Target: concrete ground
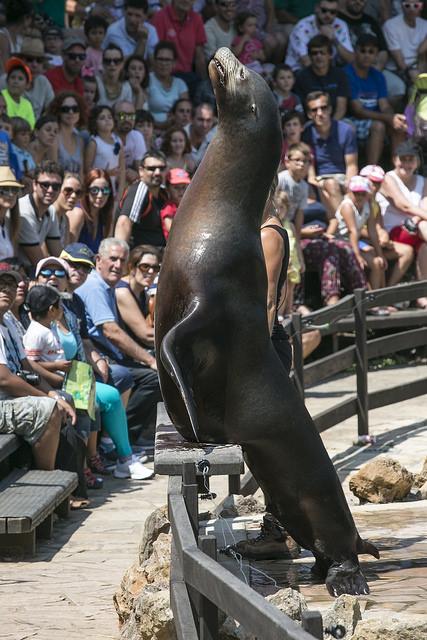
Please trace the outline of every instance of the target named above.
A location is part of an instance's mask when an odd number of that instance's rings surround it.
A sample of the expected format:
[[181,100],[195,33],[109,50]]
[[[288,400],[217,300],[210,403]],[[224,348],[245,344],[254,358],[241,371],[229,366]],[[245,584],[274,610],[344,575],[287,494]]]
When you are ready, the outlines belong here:
[[[75,639],[110,640],[118,638],[118,626],[112,598],[127,567],[135,560],[143,524],[149,513],[166,502],[167,478],[157,477],[152,481],[130,483],[122,480],[108,479],[103,490],[91,493],[91,508],[84,511],[73,512],[68,520],[59,520],[55,523],[53,540],[40,542],[35,559],[9,558],[0,563],[0,601],[1,639],[6,640],[21,640],[35,638],[39,640]],[[335,463],[347,493],[348,475],[371,457],[385,452],[397,458],[412,471],[418,471],[427,453],[426,395],[418,398],[370,412],[371,432],[379,437],[376,445],[361,448],[352,446],[357,430],[355,417],[324,433],[325,443]],[[342,376],[307,391],[307,405],[313,415],[354,392],[355,383],[354,376]],[[387,369],[369,374],[369,389],[381,388],[425,376],[426,366]],[[410,602],[416,606],[420,588],[427,589],[426,546],[417,546],[417,562],[408,565],[410,582],[399,585],[399,590],[412,595],[411,587],[418,593]],[[388,545],[401,547],[400,541],[409,539],[411,535],[405,527],[410,521],[408,510],[399,519],[381,510],[382,527],[389,523]],[[314,603],[322,602],[325,587],[319,585],[311,588],[305,579],[301,591]],[[360,527],[376,538],[375,520],[363,521],[366,515],[355,515]],[[425,545],[425,527],[420,529],[411,544]],[[225,482],[216,480],[212,490],[225,491]],[[384,591],[388,584],[385,572],[377,586]],[[424,524],[427,510],[418,503],[411,503],[411,509],[423,509]],[[369,573],[374,581],[375,567],[375,561],[370,566]],[[378,514],[382,508],[367,507]],[[358,509],[351,496],[354,512]],[[389,602],[392,595],[382,598]]]

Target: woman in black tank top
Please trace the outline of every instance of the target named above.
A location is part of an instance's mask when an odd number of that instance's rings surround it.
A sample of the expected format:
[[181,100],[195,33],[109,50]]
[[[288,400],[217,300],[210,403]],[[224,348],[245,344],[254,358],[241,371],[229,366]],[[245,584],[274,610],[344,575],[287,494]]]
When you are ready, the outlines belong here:
[[278,310],[286,295],[286,284],[289,259],[289,242],[288,235],[282,224],[279,213],[274,206],[272,196],[273,188],[266,206],[263,223],[261,227],[261,239],[266,266],[268,283],[267,298],[267,314],[270,333],[273,344],[288,374],[292,365],[292,351],[288,336],[278,319]]

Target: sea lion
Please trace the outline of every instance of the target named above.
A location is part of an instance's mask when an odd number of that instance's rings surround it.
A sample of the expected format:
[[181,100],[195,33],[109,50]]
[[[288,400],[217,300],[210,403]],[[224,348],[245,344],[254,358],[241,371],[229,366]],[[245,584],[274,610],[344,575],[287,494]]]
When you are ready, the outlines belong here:
[[259,231],[262,213],[280,159],[281,131],[277,106],[271,91],[262,77],[243,66],[227,48],[220,48],[209,64],[209,73],[217,101],[219,121],[218,131],[181,202],[169,237],[158,286],[155,335],[161,388],[168,413],[177,429],[186,439],[215,443],[236,443],[242,446],[249,467],[262,488],[271,498],[275,515],[300,545],[311,550],[316,559],[315,570],[322,573],[331,595],[368,593],[369,589],[358,562],[358,553],[370,553],[378,557],[376,547],[360,539],[335,470],[311,418],[274,349],[269,336],[266,309],[267,282]]

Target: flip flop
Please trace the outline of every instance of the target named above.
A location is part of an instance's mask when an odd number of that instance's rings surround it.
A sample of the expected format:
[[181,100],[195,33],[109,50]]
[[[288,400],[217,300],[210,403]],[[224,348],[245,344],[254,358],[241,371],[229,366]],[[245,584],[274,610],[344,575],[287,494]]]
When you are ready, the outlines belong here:
[[70,509],[73,510],[77,510],[85,508],[89,506],[91,502],[87,499],[74,496],[71,496],[70,501]]

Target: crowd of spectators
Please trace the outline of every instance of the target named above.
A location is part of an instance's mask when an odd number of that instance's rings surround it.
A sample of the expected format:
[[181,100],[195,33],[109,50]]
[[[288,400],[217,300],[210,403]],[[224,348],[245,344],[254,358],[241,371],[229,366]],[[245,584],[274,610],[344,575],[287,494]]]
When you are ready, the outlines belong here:
[[[278,270],[281,291],[269,290],[269,325],[278,342],[284,339],[276,320],[296,309],[307,313],[310,294],[306,272],[318,272],[321,304],[330,305],[358,287],[376,288],[399,283],[410,269],[418,279],[427,279],[427,182],[423,175],[423,140],[417,139],[417,102],[407,105],[427,70],[427,8],[421,0],[164,0],[81,2],[6,0],[0,7],[0,243],[0,433],[18,433],[32,448],[35,465],[40,469],[69,468],[60,451],[63,437],[84,454],[74,456],[80,483],[74,499],[75,507],[87,505],[87,490],[101,486],[103,474],[134,480],[150,479],[152,471],[143,465],[152,450],[157,402],[161,400],[154,348],[154,318],[157,276],[177,208],[216,131],[216,106],[206,67],[218,47],[229,46],[242,63],[265,77],[277,102],[283,128],[283,152],[271,203],[275,211],[263,226],[263,243],[273,262],[275,241],[270,228],[285,229],[290,242],[288,273]],[[390,315],[396,307],[377,307],[372,313]],[[282,234],[280,262],[288,257]],[[417,305],[427,309],[427,297],[421,297]],[[287,345],[283,354],[290,368],[290,353]],[[314,334],[307,352],[319,343]]]

